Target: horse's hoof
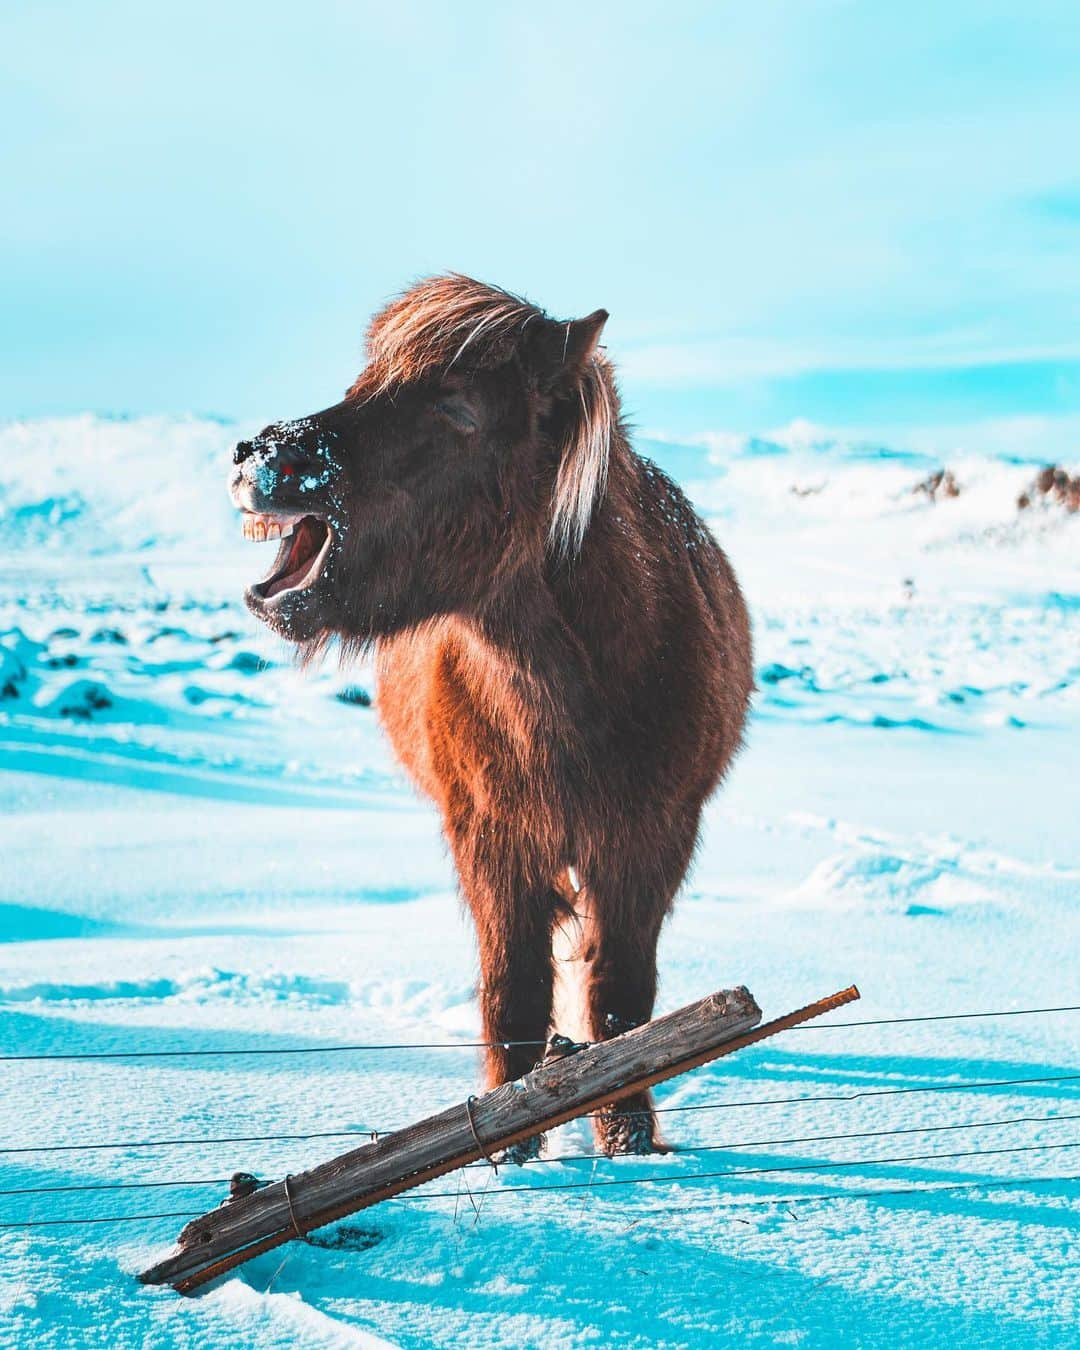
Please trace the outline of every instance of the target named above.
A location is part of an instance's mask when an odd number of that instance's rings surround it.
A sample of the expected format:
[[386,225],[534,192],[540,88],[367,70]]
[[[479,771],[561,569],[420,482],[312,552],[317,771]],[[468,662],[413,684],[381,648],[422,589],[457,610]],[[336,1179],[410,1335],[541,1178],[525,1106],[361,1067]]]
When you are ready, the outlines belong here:
[[494,1163],[521,1166],[539,1157],[544,1143],[544,1134],[538,1134],[511,1145],[493,1156]]
[[607,1156],[660,1154],[670,1152],[669,1147],[659,1134],[652,1110],[628,1111],[608,1108],[598,1113],[595,1119],[595,1131],[598,1144],[602,1152]]

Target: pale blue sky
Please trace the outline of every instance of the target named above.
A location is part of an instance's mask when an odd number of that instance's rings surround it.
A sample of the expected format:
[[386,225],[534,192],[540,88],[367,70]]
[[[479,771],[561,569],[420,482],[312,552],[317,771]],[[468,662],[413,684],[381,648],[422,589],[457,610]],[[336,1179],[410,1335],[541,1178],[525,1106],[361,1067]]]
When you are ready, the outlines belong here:
[[770,428],[797,416],[832,424],[898,426],[1080,411],[1080,20],[1076,4],[1010,3],[681,3],[241,3],[6,0],[0,19],[0,417],[62,413],[211,411],[247,419],[295,415],[337,398],[360,363],[362,331],[371,309],[415,276],[453,267],[522,291],[560,316],[609,308],[608,348],[621,365],[627,401],[640,424],[679,431]]

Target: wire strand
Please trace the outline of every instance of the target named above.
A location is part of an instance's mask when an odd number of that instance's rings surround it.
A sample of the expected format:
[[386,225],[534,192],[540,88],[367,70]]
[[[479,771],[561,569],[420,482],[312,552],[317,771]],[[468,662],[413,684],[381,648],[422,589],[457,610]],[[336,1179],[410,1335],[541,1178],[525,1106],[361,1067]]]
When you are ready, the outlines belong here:
[[969,1082],[886,1089],[869,1089],[856,1092],[770,1099],[766,1098],[731,1102],[710,1102],[695,1104],[681,1104],[654,1107],[654,1114],[703,1111],[772,1105],[785,1105],[820,1102],[844,1102],[886,1096],[953,1091],[1005,1086],[1016,1086],[1080,1080],[1080,1074],[1063,1074],[1014,1079],[988,1080],[973,1080]]
[[[386,1137],[396,1131],[352,1128],[275,1134],[240,1135],[201,1137],[172,1137],[159,1139],[108,1141],[89,1143],[0,1147],[0,1157],[32,1154],[196,1147],[220,1144],[293,1142],[322,1139]],[[986,1080],[905,1088],[865,1090],[849,1094],[824,1094],[810,1096],[664,1106],[654,1107],[655,1114],[679,1113],[775,1105],[796,1105],[824,1102],[846,1102],[860,1099],[920,1093],[944,1092],[1006,1086],[1021,1086],[1080,1080],[1080,1074],[1063,1074],[1012,1079]]]
[[352,1137],[371,1139],[373,1135],[383,1137],[390,1132],[367,1129],[333,1130],[270,1135],[264,1133],[256,1135],[201,1137],[182,1137],[135,1141],[111,1141],[82,1144],[11,1146],[0,1148],[0,1155],[15,1155],[68,1152],[81,1152],[136,1149],[156,1149],[199,1146],[226,1143],[245,1143],[301,1141],[322,1138],[347,1138]]
[[123,1215],[13,1221],[0,1223],[0,1231],[6,1230],[61,1226],[75,1226],[132,1222],[144,1222],[167,1219],[187,1219],[200,1217],[201,1211],[174,1211],[149,1214]]
[[[669,1156],[684,1156],[703,1152],[736,1151],[743,1149],[818,1142],[832,1142],[853,1139],[887,1137],[911,1134],[983,1129],[1029,1123],[1043,1124],[1080,1119],[1080,1113],[1058,1116],[1014,1117],[1009,1119],[900,1128],[764,1140],[735,1141],[720,1143],[709,1143],[671,1149]],[[523,1165],[609,1158],[605,1153],[582,1153],[525,1159]],[[469,1167],[480,1167],[483,1163],[473,1163]]]
[[[946,1160],[963,1157],[976,1157],[1046,1150],[1060,1150],[1080,1147],[1080,1140],[1062,1143],[1026,1145],[979,1150],[965,1150],[938,1154],[904,1155],[880,1158],[832,1161],[753,1168],[738,1168],[664,1176],[607,1179],[598,1181],[557,1183],[534,1186],[504,1186],[490,1193],[494,1199],[507,1194],[574,1190],[617,1186],[657,1184],[683,1184],[687,1182],[728,1177],[806,1171],[829,1171],[841,1168],[887,1164],[900,1162]],[[455,1192],[429,1192],[421,1194],[402,1194],[388,1198],[397,1201],[422,1201],[454,1198]]]
[[51,1186],[12,1188],[0,1190],[0,1196],[36,1195],[124,1190],[159,1189],[179,1189],[230,1185],[230,1177],[202,1179],[185,1179],[160,1181],[82,1183]]
[[39,1054],[0,1054],[0,1062],[31,1062],[199,1057],[304,1055],[329,1053],[419,1050],[449,1050],[530,1047],[534,1048],[546,1046],[546,1041],[538,1040],[519,1041],[509,1040],[493,1042],[465,1042],[371,1043],[316,1046],[229,1048],[197,1048],[191,1049],[51,1052]]
[[[1080,1179],[1080,1173],[1034,1177],[1011,1178],[991,1181],[982,1180],[898,1188],[873,1188],[865,1190],[848,1189],[809,1195],[762,1198],[717,1202],[695,1207],[683,1206],[674,1213],[683,1214],[703,1210],[785,1206],[823,1201],[929,1194],[966,1190],[986,1190],[1069,1181]],[[666,1206],[643,1211],[647,1214],[673,1214],[672,1208]]]
[[[170,1058],[256,1055],[263,1056],[355,1052],[450,1049],[454,1050],[545,1046],[545,1040],[508,1040],[489,1042],[370,1043],[322,1046],[182,1049],[172,1050],[143,1050],[52,1052],[39,1054],[0,1054],[0,1062],[34,1062],[139,1058]],[[809,1022],[785,1029],[791,1031],[821,1030],[998,1017],[1061,1013],[1080,1011],[1080,1005],[1061,1005],[1049,1007],[998,1010],[841,1022]]]
[[[738,1152],[746,1149],[774,1147],[782,1145],[827,1142],[914,1134],[986,1129],[1023,1124],[1049,1124],[1080,1119],[1080,1114],[1061,1116],[1016,1117],[1000,1120],[981,1121],[776,1139],[745,1140],[703,1144],[675,1150],[669,1156],[678,1157],[710,1152]],[[165,1188],[191,1188],[229,1184],[229,1178],[181,1179],[169,1181],[108,1182],[0,1189],[0,1196]],[[615,1159],[604,1153],[581,1153],[526,1159],[522,1165],[528,1165],[591,1161],[617,1161],[623,1164],[634,1161],[632,1156]],[[461,1170],[490,1167],[490,1159],[465,1165]]]
[[[1016,1177],[900,1188],[843,1191],[791,1197],[760,1198],[712,1203],[709,1209],[724,1209],[813,1203],[967,1190],[986,1190],[1066,1182],[1080,1179],[1080,1173],[1033,1177]],[[154,1221],[166,1219],[188,1219],[201,1217],[201,1211],[174,1211],[162,1213],[12,1221],[0,1223],[0,1231],[57,1226],[80,1226]],[[516,1192],[531,1193],[536,1190],[569,1189],[574,1187],[545,1187],[504,1188],[490,1193],[495,1196]],[[456,1192],[435,1195],[391,1197],[398,1200],[457,1198]],[[672,1210],[665,1208],[661,1213],[670,1214]],[[930,1155],[945,1157],[962,1155]],[[703,1178],[713,1174],[698,1174]],[[589,1183],[581,1183],[583,1189]]]
[[806,1022],[787,1029],[793,1031],[823,1030],[840,1028],[878,1026],[1010,1016],[1017,1016],[1080,1011],[1080,1005],[1062,1005],[1051,1007],[997,1010],[984,1012],[968,1012],[949,1014],[923,1015],[906,1017],[825,1023],[821,1022]]

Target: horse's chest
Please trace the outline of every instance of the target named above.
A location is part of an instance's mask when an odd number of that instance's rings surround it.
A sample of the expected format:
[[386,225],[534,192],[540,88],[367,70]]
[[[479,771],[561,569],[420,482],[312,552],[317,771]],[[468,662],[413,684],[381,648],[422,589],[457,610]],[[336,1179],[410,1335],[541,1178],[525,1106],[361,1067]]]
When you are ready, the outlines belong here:
[[383,724],[399,758],[418,786],[450,813],[466,806],[481,810],[512,792],[535,752],[535,729],[515,687],[514,673],[499,655],[469,631],[442,625],[430,633],[394,639],[379,652],[379,705]]

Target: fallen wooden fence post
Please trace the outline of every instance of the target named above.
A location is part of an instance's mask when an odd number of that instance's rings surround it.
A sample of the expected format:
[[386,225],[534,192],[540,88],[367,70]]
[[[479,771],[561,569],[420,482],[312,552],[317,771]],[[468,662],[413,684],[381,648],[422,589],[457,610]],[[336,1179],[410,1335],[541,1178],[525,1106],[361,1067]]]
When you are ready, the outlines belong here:
[[590,1044],[565,1057],[546,1060],[525,1076],[303,1172],[252,1191],[189,1222],[178,1237],[178,1251],[140,1274],[143,1284],[170,1284],[184,1294],[259,1254],[530,1137],[855,1000],[860,995],[854,986],[762,1026],[759,1006],[744,987],[719,992],[607,1041]]

